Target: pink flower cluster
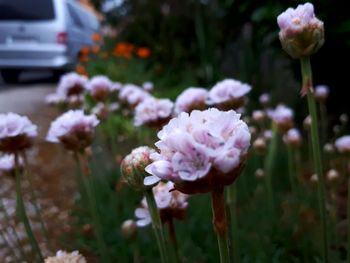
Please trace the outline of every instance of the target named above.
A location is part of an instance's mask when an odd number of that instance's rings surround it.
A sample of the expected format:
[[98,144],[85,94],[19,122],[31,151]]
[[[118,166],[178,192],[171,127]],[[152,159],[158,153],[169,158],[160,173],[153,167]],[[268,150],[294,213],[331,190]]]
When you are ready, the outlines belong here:
[[[189,196],[181,193],[178,191],[174,190],[174,185],[171,181],[166,183],[160,183],[153,188],[153,192],[157,207],[159,210],[161,218],[163,222],[169,220],[168,216],[174,217],[180,219],[183,217],[183,214],[186,209],[188,205],[187,200]],[[139,227],[145,226],[151,223],[151,217],[148,208],[147,203],[145,197],[141,203],[141,207],[135,210],[135,215],[138,219],[136,223]]]
[[98,119],[93,115],[85,115],[82,110],[70,110],[62,115],[52,122],[46,139],[50,142],[57,143],[62,143],[67,149],[75,151],[84,149],[91,144],[95,128],[99,123]]
[[17,113],[8,113],[0,114],[0,151],[9,152],[21,151],[25,149],[31,147],[32,139],[37,136],[37,126],[32,123],[27,117],[18,115]]
[[274,110],[270,110],[268,113],[269,116],[277,126],[281,132],[285,132],[289,130],[293,125],[293,120],[294,114],[293,110],[283,105],[278,105]]
[[[186,113],[182,113],[177,117],[172,119],[158,134],[159,141],[155,144],[160,152],[152,154],[151,157],[155,162],[146,167],[146,171],[153,176],[145,178],[145,184],[151,184],[162,179],[179,183],[184,181],[191,182],[215,175],[211,180],[220,183],[221,174],[225,175],[230,173],[240,166],[243,161],[248,149],[250,145],[250,133],[248,127],[244,122],[240,120],[240,115],[232,110],[225,112],[213,108],[203,111],[194,110],[190,114]],[[230,177],[226,175],[226,180]]]
[[54,257],[49,257],[45,259],[45,263],[85,263],[87,262],[85,258],[77,251],[74,251],[70,253],[60,250],[59,250]]
[[136,126],[147,125],[149,126],[160,127],[168,121],[171,117],[173,109],[174,103],[167,99],[157,99],[153,97],[149,97],[138,104],[136,108],[135,107],[134,124]]
[[310,3],[306,3],[302,5],[298,5],[296,9],[289,8],[284,12],[277,17],[277,23],[280,28],[279,37],[281,41],[282,45],[286,52],[290,54],[293,58],[299,58],[311,55],[319,49],[323,45],[324,41],[324,29],[323,22],[318,19],[315,15],[314,10],[314,6]]
[[350,152],[350,135],[346,135],[339,138],[335,141],[335,146],[337,150],[341,153],[344,153],[349,154]]
[[243,106],[244,102],[244,96],[251,91],[251,86],[234,79],[226,79],[219,82],[209,91],[208,99],[210,104],[214,104],[221,109],[224,110],[233,109],[231,108],[237,109],[242,106]]
[[174,110],[176,114],[180,114],[182,112],[188,112],[188,113],[195,109],[202,110],[206,109],[206,103],[208,95],[208,91],[206,89],[202,88],[193,87],[189,87],[180,94],[177,98],[175,104],[175,108]]
[[107,100],[109,95],[113,92],[120,90],[121,86],[119,83],[113,83],[110,79],[105,76],[94,76],[89,82],[87,86],[87,90],[96,101],[101,101],[103,102]]
[[[7,154],[0,157],[0,172],[2,172],[9,173],[14,171],[15,169],[15,156],[12,154]],[[23,165],[23,159],[19,157],[18,162],[19,160],[18,164],[21,168]]]
[[132,107],[136,107],[139,103],[143,102],[143,101],[151,96],[148,92],[141,88],[135,85],[131,84],[127,84],[123,86],[120,91],[119,96],[120,101],[127,103],[128,105]]

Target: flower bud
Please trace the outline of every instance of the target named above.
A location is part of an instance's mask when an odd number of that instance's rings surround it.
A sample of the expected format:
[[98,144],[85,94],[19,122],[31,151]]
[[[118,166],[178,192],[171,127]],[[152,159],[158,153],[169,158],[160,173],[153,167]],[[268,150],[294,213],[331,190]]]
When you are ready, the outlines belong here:
[[318,101],[323,102],[328,98],[329,94],[329,87],[325,85],[320,85],[315,87],[315,97]]
[[[155,152],[152,148],[146,146],[142,146],[135,149],[128,155],[124,158],[121,164],[121,172],[126,183],[128,184],[136,190],[141,191],[145,189],[146,187],[143,182],[144,181],[144,177],[149,175],[145,171],[145,167],[152,163],[152,160],[150,159],[150,155]],[[154,186],[152,185],[147,187]]]
[[128,219],[130,220],[127,220],[122,223],[121,230],[122,235],[127,239],[130,239],[135,237],[137,229],[137,226],[134,220]]
[[258,138],[254,141],[253,146],[257,153],[262,154],[264,154],[266,151],[267,146],[266,145],[266,140],[263,138]]
[[285,143],[286,144],[291,147],[296,148],[300,147],[302,139],[300,132],[296,129],[295,128],[288,130],[288,132],[283,136],[283,140]]
[[327,172],[326,176],[327,174],[327,178],[329,181],[333,181],[338,179],[339,178],[339,174],[337,170],[333,169],[331,169]]
[[324,27],[323,22],[316,17],[314,13],[314,7],[310,2],[303,5],[299,5],[296,9],[290,8],[278,16],[277,21],[280,28],[279,37],[283,48],[291,57],[299,59],[300,58],[309,56],[318,51],[318,49],[324,44]]
[[340,115],[339,119],[342,124],[346,124],[348,122],[349,118],[347,114],[344,113]]
[[311,127],[311,122],[312,120],[310,115],[309,115],[304,119],[303,124],[303,126],[305,130],[309,130]]
[[328,143],[324,145],[323,149],[325,153],[329,154],[333,154],[335,151],[334,145],[330,143]]
[[269,105],[270,101],[270,95],[266,93],[262,93],[264,94],[260,95],[259,100],[260,104],[264,107],[267,107]]
[[264,170],[260,168],[255,171],[255,176],[258,178],[263,178],[265,175]]
[[255,110],[254,112],[253,110],[252,116],[253,120],[257,122],[261,122],[265,120],[266,115],[264,111],[260,110]]

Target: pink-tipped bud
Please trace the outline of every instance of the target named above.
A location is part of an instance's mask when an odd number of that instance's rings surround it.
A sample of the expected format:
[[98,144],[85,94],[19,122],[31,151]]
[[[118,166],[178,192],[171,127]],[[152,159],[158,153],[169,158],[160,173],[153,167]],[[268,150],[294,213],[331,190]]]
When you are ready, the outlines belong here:
[[328,98],[329,94],[329,87],[325,85],[319,85],[315,87],[315,97],[318,101],[323,102]]
[[318,49],[324,44],[324,24],[314,15],[314,6],[310,3],[306,3],[303,5],[299,5],[296,9],[290,8],[278,16],[277,21],[280,29],[279,36],[283,49],[292,57],[298,59],[303,57],[307,57],[318,51]]
[[283,137],[283,141],[286,142],[284,143],[291,147],[296,148],[300,147],[302,140],[301,133],[300,135],[300,131],[294,128],[289,130],[288,131]]
[[263,122],[265,120],[266,116],[265,112],[261,110],[257,110],[253,111],[252,115],[252,119],[257,122]]
[[333,181],[338,179],[339,178],[339,174],[337,170],[333,169],[331,169],[327,172],[326,176],[327,174],[327,178],[329,181]]
[[255,171],[255,176],[258,178],[263,178],[265,175],[264,170],[260,168]]
[[260,104],[264,107],[265,107],[269,106],[270,102],[270,95],[266,93],[264,93],[260,95],[259,100]]
[[303,126],[305,130],[309,130],[311,128],[311,124],[312,120],[310,115],[309,115],[304,119],[303,124]]
[[130,239],[135,237],[137,232],[137,226],[135,221],[130,219],[128,220],[127,220],[122,223],[121,230],[122,235],[127,239]]
[[267,146],[266,141],[264,138],[258,138],[253,142],[253,146],[257,153],[262,154],[264,154],[266,151]]
[[[150,155],[155,152],[152,148],[146,146],[142,146],[135,149],[128,155],[122,160],[121,167],[121,172],[126,183],[135,189],[135,190],[140,191],[144,190],[146,187],[143,182],[145,177],[149,175],[145,172],[145,167],[152,163]],[[147,186],[150,187],[152,186]]]

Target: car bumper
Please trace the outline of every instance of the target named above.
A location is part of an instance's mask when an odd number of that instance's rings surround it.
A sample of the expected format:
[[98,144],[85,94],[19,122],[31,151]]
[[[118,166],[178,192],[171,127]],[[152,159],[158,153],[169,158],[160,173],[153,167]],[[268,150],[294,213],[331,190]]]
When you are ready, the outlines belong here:
[[53,44],[44,46],[40,45],[17,45],[13,46],[9,45],[0,45],[0,68],[31,68],[29,69],[42,68],[56,69],[65,68],[70,66],[74,63],[67,54],[67,50],[66,46]]

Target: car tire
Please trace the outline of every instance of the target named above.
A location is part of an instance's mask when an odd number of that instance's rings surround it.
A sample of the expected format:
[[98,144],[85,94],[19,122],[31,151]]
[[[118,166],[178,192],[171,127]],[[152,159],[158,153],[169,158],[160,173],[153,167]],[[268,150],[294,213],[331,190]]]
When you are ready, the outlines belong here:
[[19,79],[19,78],[21,71],[16,69],[4,69],[2,70],[1,71],[1,75],[4,82],[9,84],[13,84],[18,83]]

